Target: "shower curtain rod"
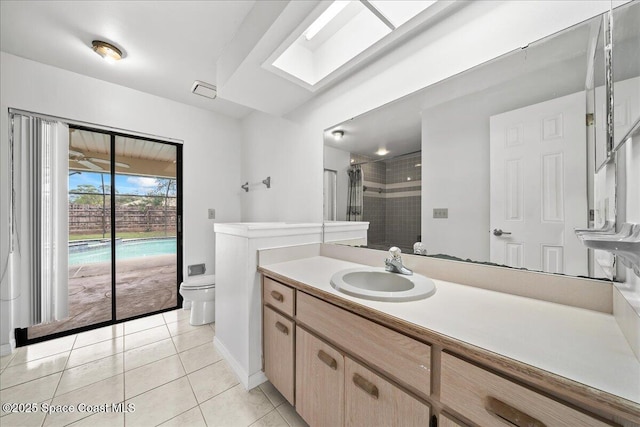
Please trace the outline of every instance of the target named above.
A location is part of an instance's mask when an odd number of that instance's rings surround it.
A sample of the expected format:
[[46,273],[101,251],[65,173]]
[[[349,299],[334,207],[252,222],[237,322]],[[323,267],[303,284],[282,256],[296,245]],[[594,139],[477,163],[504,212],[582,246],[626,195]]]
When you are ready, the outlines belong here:
[[420,153],[421,153],[421,149],[417,151],[411,152],[392,157],[379,159],[368,161],[360,162],[356,163],[352,163],[351,166],[363,165],[364,164],[375,163],[379,162],[384,161],[394,160]]

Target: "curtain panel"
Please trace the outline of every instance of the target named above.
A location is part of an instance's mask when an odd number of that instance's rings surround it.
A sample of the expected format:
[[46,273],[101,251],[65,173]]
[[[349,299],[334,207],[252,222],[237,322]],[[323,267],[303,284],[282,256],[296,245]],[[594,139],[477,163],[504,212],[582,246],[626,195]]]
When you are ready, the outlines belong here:
[[20,295],[13,320],[16,327],[26,327],[62,319],[68,316],[68,161],[69,129],[65,123],[10,112],[11,201],[10,284],[13,295]]

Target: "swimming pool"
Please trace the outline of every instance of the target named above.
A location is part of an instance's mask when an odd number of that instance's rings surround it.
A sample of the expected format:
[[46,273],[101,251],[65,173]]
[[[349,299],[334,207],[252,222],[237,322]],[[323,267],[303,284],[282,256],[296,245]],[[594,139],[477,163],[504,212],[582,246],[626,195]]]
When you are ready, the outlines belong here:
[[[176,238],[159,238],[155,239],[142,239],[116,240],[116,259],[121,260],[142,257],[173,254],[177,254],[177,247]],[[84,264],[111,261],[111,243],[108,241],[93,241],[70,245],[68,266]]]

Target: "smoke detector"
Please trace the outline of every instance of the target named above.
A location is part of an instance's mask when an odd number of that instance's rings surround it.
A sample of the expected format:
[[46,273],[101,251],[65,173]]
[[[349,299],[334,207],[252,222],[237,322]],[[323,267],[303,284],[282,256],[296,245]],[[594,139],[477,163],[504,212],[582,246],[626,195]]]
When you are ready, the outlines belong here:
[[217,90],[216,86],[205,82],[196,80],[193,85],[191,89],[192,93],[212,99],[215,99],[217,96]]

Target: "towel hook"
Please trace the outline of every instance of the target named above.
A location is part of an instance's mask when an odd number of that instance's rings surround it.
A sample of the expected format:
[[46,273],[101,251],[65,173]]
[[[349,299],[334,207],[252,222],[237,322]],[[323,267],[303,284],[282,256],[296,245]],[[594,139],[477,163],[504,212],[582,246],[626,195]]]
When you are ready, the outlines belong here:
[[270,188],[271,186],[271,178],[269,175],[267,178],[262,181],[262,183],[266,185],[267,188]]
[[241,185],[241,188],[246,192],[250,191],[249,190],[249,184],[247,181],[245,184]]

